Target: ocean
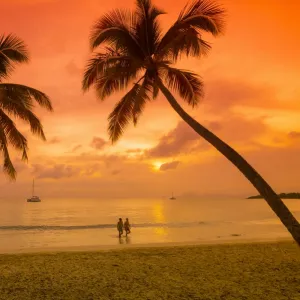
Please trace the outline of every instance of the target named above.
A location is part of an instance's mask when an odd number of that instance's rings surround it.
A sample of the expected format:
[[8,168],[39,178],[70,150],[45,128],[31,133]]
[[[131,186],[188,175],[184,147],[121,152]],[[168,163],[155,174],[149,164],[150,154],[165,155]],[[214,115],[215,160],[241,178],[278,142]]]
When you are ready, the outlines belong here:
[[[185,243],[213,242],[225,240],[254,239],[271,240],[276,239],[289,238],[290,235],[263,199],[197,199],[179,198],[175,200],[159,199],[44,199],[39,203],[27,203],[25,199],[6,200],[0,198],[0,252],[15,251],[21,252],[25,250],[38,249],[67,248],[81,246],[110,246],[122,244]],[[127,237],[118,238],[116,226],[119,216],[124,219],[128,217],[132,225],[132,233]],[[284,200],[287,205],[298,219],[300,219],[300,200]]]

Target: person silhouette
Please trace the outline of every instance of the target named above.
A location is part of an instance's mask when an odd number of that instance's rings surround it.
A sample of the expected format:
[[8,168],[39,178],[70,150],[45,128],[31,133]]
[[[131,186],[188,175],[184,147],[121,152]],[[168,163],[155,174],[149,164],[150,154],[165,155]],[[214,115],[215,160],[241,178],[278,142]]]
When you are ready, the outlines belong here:
[[122,218],[119,218],[119,220],[117,224],[117,229],[119,233],[119,238],[122,236],[123,232],[123,223]]
[[127,217],[126,220],[124,224],[124,228],[126,233],[126,237],[130,232],[131,234],[131,229],[130,231],[131,226],[129,222],[129,220]]

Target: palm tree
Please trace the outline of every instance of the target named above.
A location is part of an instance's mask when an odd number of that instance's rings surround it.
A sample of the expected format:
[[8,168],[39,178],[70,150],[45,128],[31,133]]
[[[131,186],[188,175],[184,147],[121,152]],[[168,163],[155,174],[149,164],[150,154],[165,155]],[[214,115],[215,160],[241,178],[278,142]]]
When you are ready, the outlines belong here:
[[174,97],[170,90],[178,93],[183,100],[192,107],[196,107],[203,94],[203,83],[198,75],[189,71],[176,68],[172,66],[184,55],[199,58],[207,54],[211,47],[202,37],[204,31],[218,37],[223,31],[225,12],[221,6],[209,0],[196,0],[182,10],[178,18],[163,36],[157,17],[165,13],[152,4],[150,0],[136,0],[136,8],[134,13],[121,10],[114,10],[101,17],[93,26],[90,38],[91,51],[103,46],[101,51],[94,53],[93,57],[88,61],[85,71],[82,86],[85,92],[93,85],[99,98],[103,100],[115,92],[128,88],[129,84],[134,83],[127,93],[117,104],[109,116],[109,125],[108,129],[110,140],[114,143],[119,139],[128,123],[132,120],[136,124],[147,103],[156,98],[160,91],[172,107],[187,124],[220,152],[240,170],[264,198],[289,231],[296,242],[300,245],[300,226],[298,222],[286,206],[269,185],[247,161],[232,148],[186,113]]
[[47,95],[33,88],[18,84],[6,83],[2,81],[7,78],[8,80],[16,64],[29,62],[29,57],[27,48],[23,41],[11,34],[0,36],[0,152],[3,156],[3,170],[12,180],[16,180],[16,171],[10,157],[8,147],[10,145],[18,151],[22,151],[22,159],[27,161],[28,157],[27,152],[28,146],[26,137],[17,129],[15,124],[11,117],[25,121],[30,125],[31,132],[45,141],[45,137],[42,125],[37,117],[33,112],[34,104],[34,100],[41,106],[52,112],[51,103]]

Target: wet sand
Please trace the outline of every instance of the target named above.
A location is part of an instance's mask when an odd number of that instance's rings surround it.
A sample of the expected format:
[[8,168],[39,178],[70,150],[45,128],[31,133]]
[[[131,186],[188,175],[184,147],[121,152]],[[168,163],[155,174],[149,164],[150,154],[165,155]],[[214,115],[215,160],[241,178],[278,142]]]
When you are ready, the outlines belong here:
[[119,240],[119,243],[114,245],[93,245],[73,246],[51,247],[23,248],[25,249],[9,249],[9,248],[0,251],[0,254],[9,254],[32,253],[49,253],[53,252],[57,253],[64,252],[79,252],[102,251],[132,249],[149,248],[176,247],[191,246],[212,245],[235,244],[263,243],[286,242],[291,242],[293,241],[291,237],[282,238],[284,237],[276,238],[272,237],[266,238],[246,238],[239,235],[233,235],[229,238],[225,239],[214,239],[206,240],[195,242],[196,241],[186,242],[179,242],[149,243],[139,243],[133,244],[126,242],[125,236],[120,239],[116,238],[116,240]]

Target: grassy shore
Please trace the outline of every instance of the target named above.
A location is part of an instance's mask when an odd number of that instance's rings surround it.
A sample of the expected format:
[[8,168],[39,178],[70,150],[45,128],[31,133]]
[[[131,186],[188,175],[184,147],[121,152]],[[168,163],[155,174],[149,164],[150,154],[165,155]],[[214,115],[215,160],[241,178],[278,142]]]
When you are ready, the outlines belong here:
[[52,299],[78,299],[82,300],[97,299],[110,299],[200,299],[204,300],[213,299],[249,299],[253,300],[272,299],[300,299],[300,251],[294,243],[278,243],[241,244],[202,246],[192,246],[165,248],[152,248],[91,252],[82,252],[0,255],[0,299],[18,299],[23,300]]

